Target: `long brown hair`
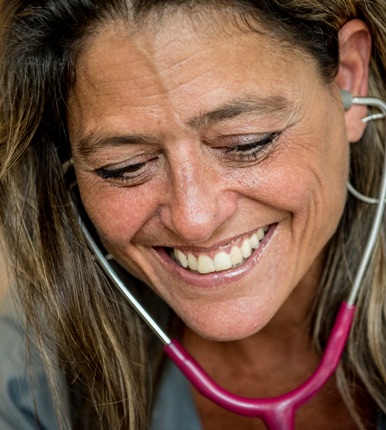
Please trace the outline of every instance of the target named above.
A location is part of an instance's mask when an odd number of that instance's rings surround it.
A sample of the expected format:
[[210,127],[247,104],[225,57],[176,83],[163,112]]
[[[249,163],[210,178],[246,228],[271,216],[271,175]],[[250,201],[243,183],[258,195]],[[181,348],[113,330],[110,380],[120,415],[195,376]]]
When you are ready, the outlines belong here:
[[[87,403],[96,419],[90,427],[139,430],[148,427],[148,359],[145,352],[145,334],[136,316],[125,306],[101,273],[86,245],[77,221],[62,172],[62,161],[68,157],[69,145],[66,126],[66,103],[68,95],[76,80],[77,57],[92,33],[107,23],[119,19],[137,27],[152,17],[160,17],[181,8],[204,13],[210,19],[210,10],[225,13],[241,28],[256,29],[264,27],[272,36],[315,59],[322,79],[330,81],[335,77],[339,63],[337,32],[345,22],[356,17],[364,19],[373,35],[373,50],[370,68],[369,91],[372,96],[386,99],[384,79],[386,67],[386,0],[271,0],[249,1],[215,0],[211,1],[103,0],[4,0],[1,5],[0,64],[0,215],[9,263],[14,273],[14,283],[27,317],[27,325],[33,329],[49,371],[54,349],[58,354],[62,365],[74,381],[81,385]],[[354,381],[360,381],[379,408],[386,412],[386,343],[385,332],[386,290],[385,229],[383,226],[358,302],[359,310],[342,365],[338,373],[339,386],[355,417]],[[346,299],[367,237],[374,209],[348,196],[346,208],[336,232],[328,245],[325,267],[311,322],[312,335],[321,350],[324,346],[340,302]],[[362,192],[375,196],[379,185],[385,132],[383,124],[371,123],[361,141],[353,145],[351,156],[351,180]],[[63,415],[62,428],[70,425]]]

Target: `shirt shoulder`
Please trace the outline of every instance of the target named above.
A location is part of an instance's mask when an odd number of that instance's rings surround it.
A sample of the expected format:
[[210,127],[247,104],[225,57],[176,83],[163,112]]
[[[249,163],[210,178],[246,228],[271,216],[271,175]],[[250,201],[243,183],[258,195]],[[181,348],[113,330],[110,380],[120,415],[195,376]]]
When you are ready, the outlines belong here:
[[176,366],[167,357],[160,376],[158,387],[155,394],[155,398],[151,416],[151,421],[150,430],[200,430],[202,429],[194,403],[189,383]]
[[57,430],[59,427],[45,371],[41,360],[36,350],[31,346],[31,353],[27,355],[26,336],[20,311],[9,297],[0,306],[0,337],[1,341],[0,356],[0,429],[5,430],[33,430],[38,429]]

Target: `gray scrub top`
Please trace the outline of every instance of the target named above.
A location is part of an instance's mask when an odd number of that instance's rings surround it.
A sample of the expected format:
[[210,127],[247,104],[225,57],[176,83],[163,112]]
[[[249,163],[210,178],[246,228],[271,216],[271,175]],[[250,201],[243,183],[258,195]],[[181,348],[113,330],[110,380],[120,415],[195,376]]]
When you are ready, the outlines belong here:
[[[26,371],[25,360],[25,343],[23,333],[8,306],[0,306],[0,430],[59,430],[55,411],[44,370],[37,354],[32,354],[32,370]],[[173,363],[167,359],[160,381],[156,395],[151,417],[150,430],[202,430],[194,404],[189,384]],[[68,405],[67,391],[63,375],[58,372],[57,377],[58,382],[63,385],[61,389],[63,405]],[[382,415],[379,421],[378,430],[386,430],[386,418]]]
[[[25,345],[25,339],[20,325],[15,317],[15,310],[11,308],[9,302],[0,304],[0,430],[55,430],[59,428],[45,372],[41,361],[36,351],[31,350],[31,356],[27,358]],[[67,392],[63,376],[58,371],[56,375],[58,382],[61,386],[61,393],[63,393],[63,406],[68,404]],[[32,364],[27,368],[26,363],[27,359]]]

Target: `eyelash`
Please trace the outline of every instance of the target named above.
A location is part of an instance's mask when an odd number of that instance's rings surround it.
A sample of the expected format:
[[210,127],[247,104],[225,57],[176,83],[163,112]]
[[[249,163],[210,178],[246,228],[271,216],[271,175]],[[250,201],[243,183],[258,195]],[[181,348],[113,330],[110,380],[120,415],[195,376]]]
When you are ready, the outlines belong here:
[[[142,172],[142,168],[152,162],[157,160],[157,156],[144,162],[136,163],[131,165],[127,165],[121,168],[111,169],[104,167],[95,170],[95,173],[103,179],[112,181],[116,182],[120,182],[125,185],[137,185],[146,180],[147,175],[152,171],[148,169],[146,172]],[[128,177],[125,175],[127,174],[131,175]]]
[[116,169],[108,169],[104,167],[97,169],[96,172],[98,175],[104,179],[118,179],[123,178],[123,174],[126,173],[131,173],[136,172],[147,163],[143,162],[131,165]]
[[246,160],[255,160],[260,155],[262,151],[266,150],[268,146],[276,141],[280,135],[280,132],[274,132],[266,135],[262,138],[245,144],[240,144],[230,147],[226,147],[224,153],[228,154],[232,153],[237,155],[237,156],[241,161]]

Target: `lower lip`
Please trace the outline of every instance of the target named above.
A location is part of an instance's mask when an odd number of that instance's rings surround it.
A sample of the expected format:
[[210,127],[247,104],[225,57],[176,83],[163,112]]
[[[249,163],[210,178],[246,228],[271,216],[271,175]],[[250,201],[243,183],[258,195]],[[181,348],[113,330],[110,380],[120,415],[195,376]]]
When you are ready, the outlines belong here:
[[207,274],[201,274],[187,270],[178,265],[169,255],[164,248],[161,247],[153,248],[155,252],[161,259],[163,263],[172,274],[191,286],[201,288],[211,288],[218,287],[224,284],[235,282],[247,275],[258,262],[260,259],[276,228],[277,224],[271,225],[259,247],[252,254],[243,264],[235,268],[219,272],[214,272]]

